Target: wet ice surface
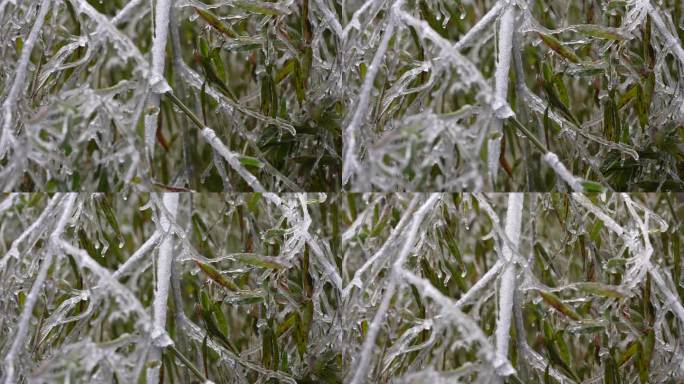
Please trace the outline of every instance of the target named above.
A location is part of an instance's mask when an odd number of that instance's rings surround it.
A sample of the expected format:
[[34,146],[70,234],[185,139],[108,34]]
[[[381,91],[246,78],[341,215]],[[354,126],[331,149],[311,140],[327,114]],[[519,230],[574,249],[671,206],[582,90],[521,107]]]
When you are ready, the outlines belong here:
[[134,382],[143,377],[223,383],[282,382],[469,382],[591,382],[668,383],[682,380],[681,330],[684,324],[681,229],[684,200],[676,194],[609,194],[587,195],[511,194],[362,194],[337,196],[320,194],[226,194],[14,195],[0,200],[0,314],[0,370],[3,382]]

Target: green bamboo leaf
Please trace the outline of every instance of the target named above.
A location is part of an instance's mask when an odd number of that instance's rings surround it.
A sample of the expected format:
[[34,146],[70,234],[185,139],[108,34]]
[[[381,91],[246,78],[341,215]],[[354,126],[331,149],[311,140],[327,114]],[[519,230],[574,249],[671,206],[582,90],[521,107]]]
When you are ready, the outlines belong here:
[[550,48],[563,57],[569,60],[574,63],[579,63],[580,60],[573,50],[567,47],[560,41],[554,37],[550,35],[548,35],[538,32],[538,34],[544,43]]
[[203,290],[201,297],[203,303],[201,313],[202,318],[204,321],[208,335],[219,342],[234,353],[238,353],[238,352],[234,345],[230,342],[225,334],[221,330],[214,319],[214,305]]
[[551,365],[547,364],[544,374],[544,384],[552,384],[552,380],[549,372],[550,368],[550,366]]
[[205,334],[202,344],[202,359],[204,370],[205,376],[208,376],[208,366],[209,368],[208,361],[209,357],[208,338],[208,334]]
[[258,159],[254,157],[248,156],[246,156],[242,155],[244,156],[239,156],[239,160],[242,165],[254,168],[260,169],[264,167],[264,163]]
[[574,371],[562,357],[557,344],[556,335],[550,323],[546,321],[543,321],[544,337],[544,343],[546,347],[550,359],[553,364],[560,367],[570,376],[578,382],[581,381],[577,375]]
[[[681,259],[682,255],[680,245],[680,239],[682,232],[681,228],[678,224],[673,237],[672,251],[673,257],[673,281],[681,281],[681,270],[682,266],[681,263]],[[679,294],[680,300],[684,301],[684,295],[681,293],[684,292],[684,288],[680,283],[677,287],[677,293]]]
[[554,342],[556,345],[558,353],[564,364],[568,366],[571,362],[571,357],[569,348],[563,337],[563,331],[557,331],[554,336]]
[[26,299],[26,292],[22,290],[23,291],[19,291],[17,295],[17,302],[19,309],[23,309]]
[[15,51],[18,57],[21,53],[23,49],[23,38],[20,36],[18,36],[15,40]]
[[617,368],[617,365],[611,353],[610,352],[604,360],[604,384],[622,384],[622,380]]
[[420,263],[422,270],[423,274],[432,284],[434,286],[443,294],[448,295],[448,289],[441,279],[439,278],[437,274],[425,258],[421,258]]
[[595,282],[584,282],[580,283],[576,283],[575,286],[579,291],[593,295],[601,296],[611,298],[622,298],[626,297],[627,293],[622,291],[618,286],[614,286]]
[[301,105],[304,101],[305,97],[305,93],[306,79],[304,76],[304,72],[300,63],[298,59],[294,59],[294,65],[295,63],[294,69],[295,75],[292,81],[294,85],[295,91],[298,101]]
[[97,199],[99,207],[104,214],[107,221],[114,231],[118,240],[123,243],[123,236],[121,233],[118,221],[110,204],[106,196],[101,198]]
[[546,264],[554,273],[557,277],[559,275],[557,270],[554,264],[543,245],[539,242],[536,242],[533,248],[535,252]]
[[221,59],[211,60],[211,51],[207,51],[207,55],[203,55],[198,58],[203,69],[205,75],[209,82],[214,85],[218,87],[221,92],[235,102],[237,99],[233,92],[229,88],[226,84],[221,78],[215,67],[214,61]]
[[601,231],[604,225],[603,221],[597,219],[592,227],[591,231],[590,232],[590,240],[594,243],[595,243],[599,242],[600,238]]
[[558,74],[554,75],[552,82],[562,103],[569,107],[570,103],[569,95],[562,78],[562,74]]
[[279,83],[285,78],[289,75],[294,72],[296,63],[297,63],[297,59],[295,58],[291,58],[287,60],[286,60],[282,67],[277,72],[275,78],[276,83]]
[[222,310],[221,309],[220,305],[214,305],[212,313],[218,327],[223,335],[228,335],[229,331],[228,324],[224,314]]
[[233,291],[238,291],[239,287],[230,279],[224,276],[215,268],[209,264],[206,264],[199,261],[195,260],[196,265],[212,280],[221,286],[229,289]]
[[554,82],[547,82],[545,81],[543,85],[548,98],[549,103],[556,109],[566,118],[578,126],[582,126],[579,121],[570,110],[568,106],[562,101],[553,83]]
[[639,84],[632,84],[627,90],[621,97],[617,105],[618,109],[621,109],[629,102],[637,97],[638,90],[639,86]]
[[241,1],[233,1],[232,5],[249,12],[263,15],[276,16],[282,15],[284,13],[273,3],[258,1]]
[[588,36],[602,39],[611,40],[618,40],[618,41],[628,39],[616,28],[608,27],[600,25],[590,24],[585,24],[581,25],[577,25],[572,28],[577,31]]
[[280,322],[276,328],[276,336],[278,338],[294,326],[295,326],[298,320],[297,317],[298,316],[296,312],[291,312],[286,315],[282,322]]
[[379,236],[386,227],[389,222],[390,218],[391,220],[391,216],[388,211],[387,213],[382,216],[372,229],[370,233],[370,237],[375,237]]
[[197,14],[206,22],[216,30],[230,38],[233,38],[237,37],[237,33],[231,28],[220,20],[214,14],[209,11],[198,8],[194,8]]
[[83,228],[79,228],[78,232],[79,242],[82,248],[85,249],[89,256],[100,263],[102,263],[102,258],[100,253],[98,250],[90,240]]
[[640,345],[639,341],[632,341],[627,347],[621,355],[619,359],[617,361],[618,366],[621,367],[629,361],[629,359],[636,355],[639,351],[640,347]]
[[641,127],[644,128],[648,125],[650,108],[652,103],[652,99],[655,86],[655,75],[652,71],[644,78],[642,83],[637,88],[637,114],[638,114]]
[[420,0],[418,5],[420,10],[421,17],[428,23],[430,27],[443,37],[446,38],[448,37],[448,33],[447,29],[443,26],[441,21],[435,16],[425,0]]
[[544,301],[553,307],[561,313],[572,319],[577,321],[581,320],[581,316],[571,307],[563,302],[559,297],[552,293],[539,290],[539,292]]
[[287,267],[274,257],[270,257],[251,254],[240,254],[235,258],[240,262],[253,266],[261,268],[270,269],[281,269]]
[[193,213],[191,217],[193,224],[193,228],[198,242],[203,242],[207,239],[213,243],[214,241],[208,228],[201,217],[198,213]]
[[654,349],[655,347],[655,333],[653,329],[649,329],[646,334],[646,335],[642,340],[640,346],[641,353],[639,355],[639,363],[638,365],[640,382],[643,384],[649,382],[650,373],[649,372]]
[[258,207],[259,201],[260,201],[263,194],[259,192],[256,192],[249,195],[250,197],[247,203],[248,210],[254,214],[255,216],[258,212]]

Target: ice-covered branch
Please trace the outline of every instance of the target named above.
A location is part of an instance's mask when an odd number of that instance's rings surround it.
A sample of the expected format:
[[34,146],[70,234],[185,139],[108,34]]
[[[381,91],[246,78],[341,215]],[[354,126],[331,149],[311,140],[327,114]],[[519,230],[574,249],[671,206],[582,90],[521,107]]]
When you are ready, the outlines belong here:
[[499,169],[499,161],[501,148],[503,120],[513,114],[507,101],[509,75],[512,53],[515,16],[515,5],[511,3],[504,6],[505,8],[499,22],[498,41],[498,56],[495,73],[495,88],[494,101],[492,106],[494,115],[496,118],[491,136],[488,143],[488,153],[487,151],[489,173],[492,183],[496,181],[497,170]]
[[561,179],[568,184],[572,191],[577,192],[583,191],[583,188],[578,178],[573,175],[565,166],[559,159],[555,153],[551,152],[547,152],[543,157],[544,161],[548,164]]
[[62,209],[62,213],[51,234],[49,247],[43,251],[45,256],[31,287],[29,294],[25,299],[21,314],[19,319],[12,344],[4,360],[4,384],[13,384],[19,381],[15,378],[16,372],[15,362],[20,352],[29,343],[26,339],[29,330],[31,318],[40,292],[47,277],[48,272],[52,264],[56,251],[58,251],[58,242],[73,211],[74,206],[77,196],[76,192],[66,195],[61,205]]
[[666,48],[670,49],[675,56],[680,61],[680,65],[684,67],[684,49],[681,42],[670,30],[661,16],[660,11],[656,8],[649,5],[648,9],[648,13],[652,19],[653,23],[665,40],[667,44]]
[[[389,249],[395,244],[399,237],[403,232],[405,227],[411,219],[420,199],[420,194],[413,197],[405,211],[405,213],[391,232],[388,238],[378,250],[369,258],[368,258],[360,268],[356,270],[352,279],[344,289],[343,293],[343,297],[347,297],[353,287],[362,285],[361,277],[377,260],[384,259]],[[366,281],[373,281],[373,276],[370,276]]]
[[202,135],[204,138],[230,165],[242,178],[255,192],[265,192],[264,188],[255,176],[250,173],[240,162],[237,155],[228,149],[217,136],[214,130],[208,127],[204,127],[202,130]]
[[147,113],[144,118],[145,128],[145,146],[150,158],[154,157],[155,140],[157,128],[158,112],[162,93],[167,92],[169,88],[164,76],[165,57],[169,25],[169,17],[171,5],[171,0],[157,0],[153,2],[154,4],[154,31],[151,50],[152,56],[151,69],[149,81],[151,91],[148,102],[148,109],[152,109],[153,113]]
[[368,117],[369,103],[374,81],[380,69],[381,64],[385,59],[385,55],[389,42],[393,35],[396,21],[396,11],[402,4],[404,0],[397,0],[391,8],[390,15],[386,23],[384,33],[379,45],[371,62],[367,69],[352,118],[343,131],[344,139],[343,172],[342,183],[346,185],[351,176],[356,173],[359,166],[357,155],[357,141],[364,122]]
[[49,201],[47,205],[39,217],[18,237],[14,240],[10,246],[10,248],[0,261],[0,270],[3,270],[5,266],[11,257],[19,257],[18,246],[28,238],[36,233],[41,233],[46,230],[45,221],[52,217],[55,208],[60,200],[63,199],[63,195],[54,195]]
[[432,194],[427,200],[416,212],[407,230],[402,248],[393,264],[392,270],[389,277],[389,281],[384,293],[383,298],[368,329],[353,377],[349,383],[352,384],[360,384],[365,382],[367,373],[371,362],[372,354],[379,331],[389,306],[390,301],[394,294],[400,279],[401,267],[409,254],[415,245],[416,238],[424,219],[440,198],[440,194]]
[[454,325],[462,331],[467,343],[474,339],[480,343],[480,347],[478,354],[490,363],[495,370],[497,374],[509,375],[515,372],[506,356],[497,356],[487,337],[479,326],[468,316],[462,313],[457,303],[445,296],[428,281],[406,270],[402,269],[401,276],[407,283],[412,284],[419,288],[420,295],[432,298],[442,307],[445,313],[454,317]]
[[255,192],[265,192],[264,188],[256,177],[247,170],[241,163],[237,154],[231,151],[217,136],[214,130],[204,125],[196,115],[169,90],[166,94],[172,102],[178,106],[197,127],[201,129],[202,136],[207,143],[222,157],[226,160],[229,164]]
[[625,232],[623,228],[612,218],[609,216],[601,209],[592,203],[584,194],[578,193],[574,193],[570,196],[578,203],[586,209],[592,213],[603,222],[605,226],[613,232],[615,232],[618,236],[622,237]]
[[153,308],[153,326],[151,336],[153,345],[150,350],[148,360],[155,364],[150,364],[147,371],[147,382],[151,383],[155,383],[159,381],[159,376],[161,353],[161,349],[171,343],[166,333],[167,302],[168,300],[171,277],[171,270],[174,257],[173,256],[174,241],[170,229],[177,213],[179,196],[177,193],[165,193],[162,198],[163,206],[160,210],[160,231],[163,237],[162,241],[160,245],[157,263],[156,284],[154,295]]
[[123,277],[130,273],[138,264],[142,260],[146,254],[156,246],[160,238],[162,237],[160,231],[155,231],[140,247],[140,248],[133,253],[113,274],[114,278],[118,279]]
[[505,0],[498,0],[483,17],[479,19],[477,23],[466,32],[454,45],[454,49],[460,50],[473,43],[475,39],[479,37],[497,18],[504,7]]
[[520,193],[511,193],[508,197],[508,204],[507,213],[505,221],[505,233],[511,244],[504,243],[502,253],[502,259],[505,264],[501,277],[501,282],[499,290],[499,310],[497,320],[497,327],[495,332],[496,338],[496,352],[500,359],[505,359],[508,355],[509,337],[513,308],[514,293],[516,288],[516,270],[513,258],[518,246],[520,239],[520,232],[524,194]]
[[28,37],[23,43],[21,54],[14,73],[11,87],[2,105],[3,117],[2,129],[0,132],[0,158],[4,157],[5,153],[9,150],[9,146],[14,145],[14,135],[12,131],[12,127],[13,113],[15,112],[17,99],[26,87],[27,68],[29,63],[30,57],[43,25],[46,15],[50,8],[51,0],[43,0],[40,4],[37,16],[32,27]]

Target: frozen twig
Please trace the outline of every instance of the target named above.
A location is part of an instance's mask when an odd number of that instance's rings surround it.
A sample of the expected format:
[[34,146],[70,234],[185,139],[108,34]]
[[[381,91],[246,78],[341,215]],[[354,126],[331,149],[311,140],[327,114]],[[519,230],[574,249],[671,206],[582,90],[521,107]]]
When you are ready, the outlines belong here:
[[515,14],[515,4],[507,4],[500,19],[498,35],[498,56],[495,73],[495,88],[494,101],[492,107],[495,118],[492,136],[489,140],[488,147],[488,164],[489,172],[492,182],[496,182],[496,177],[499,166],[499,160],[501,148],[503,120],[513,115],[507,101],[509,74],[512,54]]
[[608,215],[601,209],[592,203],[584,194],[578,193],[574,193],[570,196],[578,203],[586,209],[592,213],[603,222],[606,227],[619,236],[622,237],[625,232],[623,228],[612,218]]
[[459,39],[459,41],[454,44],[454,49],[460,50],[473,43],[475,39],[479,37],[485,29],[489,27],[497,18],[504,7],[504,0],[498,0],[482,18]]
[[14,135],[12,131],[12,125],[13,113],[16,109],[16,105],[17,99],[24,89],[26,85],[27,68],[29,63],[30,57],[41,29],[45,20],[46,15],[50,8],[51,0],[43,0],[40,4],[38,13],[28,37],[24,43],[16,69],[13,76],[12,85],[8,94],[2,105],[3,117],[2,129],[0,132],[0,158],[2,158],[9,149],[9,145],[14,145]]
[[253,175],[241,164],[237,154],[231,151],[217,136],[214,130],[205,126],[196,115],[171,92],[167,92],[166,94],[172,102],[180,108],[197,127],[201,129],[202,136],[207,143],[222,157],[226,160],[229,164],[243,179],[255,192],[265,192],[264,188],[256,177]]
[[240,162],[237,155],[228,149],[216,135],[215,131],[207,126],[202,129],[202,136],[230,165],[242,178],[255,192],[265,192],[264,188],[255,176],[250,173]]
[[130,273],[150,250],[157,245],[158,241],[162,237],[160,231],[155,231],[140,247],[140,248],[133,253],[113,274],[114,278],[119,279],[125,276]]
[[30,321],[33,314],[33,310],[37,302],[40,290],[42,289],[53,260],[55,253],[58,249],[58,244],[59,238],[63,232],[67,222],[72,214],[77,195],[76,193],[70,193],[62,203],[62,213],[50,237],[50,246],[44,251],[45,256],[38,272],[34,280],[29,293],[25,300],[12,344],[4,360],[4,369],[5,373],[4,384],[13,384],[19,381],[15,379],[15,361],[21,351],[28,343],[26,339],[30,325]]
[[431,210],[440,198],[440,194],[432,194],[428,199],[416,212],[407,231],[403,245],[394,263],[389,277],[389,281],[384,293],[382,301],[368,329],[353,377],[349,383],[352,384],[359,384],[365,382],[367,373],[371,362],[372,354],[379,331],[389,306],[389,304],[396,290],[401,271],[401,267],[409,254],[415,245],[417,235],[425,217]]
[[559,159],[555,153],[549,151],[528,128],[517,120],[514,116],[510,116],[509,121],[520,131],[544,154],[543,159],[563,181],[567,183],[573,191],[578,192],[583,191],[581,180],[573,175]]
[[[522,212],[524,198],[524,194],[520,193],[511,193],[508,197],[508,204],[507,213],[505,221],[505,233],[511,244],[505,242],[503,246],[502,255],[503,262],[505,263],[501,278],[501,284],[499,290],[499,311],[497,321],[497,327],[495,332],[496,338],[496,351],[499,359],[505,359],[508,354],[509,339],[509,335],[513,310],[513,304],[514,294],[516,287],[515,264],[513,258],[514,253],[517,253],[517,248],[519,243]],[[505,376],[512,373],[508,371],[499,373]]]
[[259,373],[263,375],[267,378],[272,378],[277,379],[285,383],[293,384],[297,384],[297,381],[287,374],[279,371],[273,371],[262,367],[256,364],[244,359],[227,349],[210,338],[205,338],[206,333],[196,324],[189,319],[184,314],[180,314],[175,317],[181,328],[188,337],[198,343],[206,343],[208,347],[221,356],[226,358],[246,368]]
[[468,291],[461,296],[455,304],[457,307],[461,307],[466,304],[471,300],[484,288],[493,280],[498,276],[500,271],[505,264],[503,261],[499,260],[474,284],[471,287]]
[[145,130],[145,146],[151,160],[154,155],[154,150],[158,116],[161,94],[169,90],[169,88],[164,77],[165,57],[169,25],[169,17],[171,5],[171,0],[156,0],[155,4],[154,21],[154,31],[151,50],[152,56],[151,70],[149,80],[151,92],[148,102],[148,109],[152,109],[154,113],[147,113],[144,118]]
[[[171,270],[174,257],[173,256],[174,241],[170,231],[172,223],[175,219],[178,207],[178,201],[179,197],[177,193],[165,193],[162,198],[163,206],[160,210],[160,231],[163,235],[163,239],[160,245],[157,263],[156,285],[154,294],[153,309],[153,325],[151,337],[153,345],[151,346],[149,360],[151,362],[156,362],[161,359],[161,349],[171,343],[166,332],[167,303],[171,278]],[[147,383],[155,383],[159,381],[159,374],[160,364],[151,364],[147,371]]]
[[497,373],[506,372],[508,375],[514,372],[512,367],[506,356],[497,356],[487,337],[479,326],[468,316],[461,312],[457,304],[449,298],[445,296],[428,281],[406,270],[402,269],[401,274],[403,278],[406,282],[414,285],[419,288],[420,294],[431,298],[443,307],[443,311],[454,318],[454,323],[463,333],[465,339],[469,340],[473,339],[478,341],[480,344],[479,354],[494,367]]
[[392,7],[382,38],[373,58],[367,70],[359,95],[355,110],[350,121],[344,130],[344,154],[342,184],[347,184],[351,176],[356,173],[359,166],[357,155],[357,139],[360,135],[364,120],[368,118],[367,113],[369,106],[369,100],[375,79],[382,63],[385,59],[385,55],[389,42],[393,35],[396,21],[396,11],[402,4],[404,0],[397,0]]
[[684,67],[684,49],[681,42],[670,30],[661,16],[659,11],[653,6],[648,6],[648,12],[655,26],[666,41],[666,47],[671,50],[674,55],[679,60],[682,67]]
[[684,327],[684,307],[681,301],[676,293],[669,287],[664,278],[657,267],[652,265],[649,269],[649,273],[658,288],[666,300],[667,307],[671,309],[674,314],[678,317]]
[[[405,213],[391,232],[389,236],[377,252],[376,252],[369,258],[368,258],[360,268],[356,270],[352,279],[344,289],[343,293],[343,297],[347,297],[354,286],[361,286],[362,282],[361,278],[363,274],[369,268],[379,259],[383,259],[389,250],[403,232],[405,227],[412,217],[420,199],[420,195],[415,195],[406,209]],[[366,281],[373,281],[372,276]]]
[[63,197],[63,195],[54,195],[49,201],[47,205],[39,217],[18,237],[14,240],[10,246],[10,248],[0,261],[0,271],[4,270],[5,266],[11,257],[18,257],[19,255],[18,246],[30,236],[36,233],[41,233],[47,229],[45,223],[45,221],[51,217],[57,204]]
[[[623,239],[626,245],[634,255],[634,261],[633,265],[627,273],[626,283],[629,289],[634,286],[643,279],[645,273],[650,274],[654,282],[665,298],[668,306],[684,325],[684,307],[673,291],[668,286],[659,268],[652,263],[650,258],[654,251],[650,241],[650,234],[648,226],[648,216],[654,214],[644,208],[646,217],[643,221],[639,216],[634,208],[637,205],[628,194],[622,194],[626,207],[638,225],[642,235],[642,243],[637,242],[632,232],[627,231],[601,209],[596,206],[585,196],[581,194],[573,194],[573,199],[601,220],[608,229]],[[667,225],[662,219],[658,218],[661,223],[660,231],[667,231]]]
[[571,189],[575,192],[580,192],[584,190],[578,178],[573,175],[565,166],[559,159],[555,153],[551,152],[547,152],[543,157],[544,160],[564,182],[566,182]]

